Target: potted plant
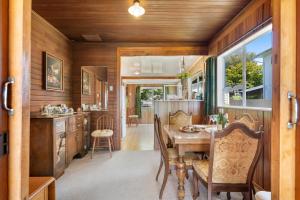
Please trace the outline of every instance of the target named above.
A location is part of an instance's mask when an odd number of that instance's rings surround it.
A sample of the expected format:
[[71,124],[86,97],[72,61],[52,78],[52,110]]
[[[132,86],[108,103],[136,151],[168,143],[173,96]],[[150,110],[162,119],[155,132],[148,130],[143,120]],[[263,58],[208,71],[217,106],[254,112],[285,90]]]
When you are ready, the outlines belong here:
[[225,128],[226,125],[228,121],[228,116],[225,112],[225,114],[223,113],[219,113],[217,116],[216,123],[217,121],[218,130],[220,130],[224,128]]

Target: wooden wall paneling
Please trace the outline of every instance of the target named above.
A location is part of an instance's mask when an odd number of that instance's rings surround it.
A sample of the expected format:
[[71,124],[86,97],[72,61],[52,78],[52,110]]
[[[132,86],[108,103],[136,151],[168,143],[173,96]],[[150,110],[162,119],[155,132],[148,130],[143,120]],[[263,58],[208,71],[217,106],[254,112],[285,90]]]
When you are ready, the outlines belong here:
[[271,0],[253,0],[234,18],[222,29],[211,39],[209,46],[209,55],[218,55],[225,51],[256,31],[268,24],[271,23],[271,18],[272,14],[271,9]]
[[[34,12],[32,12],[32,33],[31,66],[32,67],[31,74],[31,103],[30,108],[31,112],[36,112],[40,111],[41,106],[49,104],[65,104],[68,106],[72,106],[72,63],[72,48],[71,41],[50,24],[37,14]],[[45,51],[63,60],[64,76],[64,92],[48,91],[43,88],[43,65],[42,52]]]

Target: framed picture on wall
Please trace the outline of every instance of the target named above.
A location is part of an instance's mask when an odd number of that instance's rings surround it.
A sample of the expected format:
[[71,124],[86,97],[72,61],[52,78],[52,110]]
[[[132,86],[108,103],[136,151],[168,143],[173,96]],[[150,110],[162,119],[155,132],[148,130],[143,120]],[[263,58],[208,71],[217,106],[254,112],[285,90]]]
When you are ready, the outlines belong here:
[[90,95],[91,93],[91,86],[90,81],[91,83],[90,77],[90,73],[87,71],[83,69],[82,70],[82,94],[85,95]]
[[44,80],[44,87],[46,90],[63,91],[63,60],[60,59],[46,52],[43,52],[43,56]]

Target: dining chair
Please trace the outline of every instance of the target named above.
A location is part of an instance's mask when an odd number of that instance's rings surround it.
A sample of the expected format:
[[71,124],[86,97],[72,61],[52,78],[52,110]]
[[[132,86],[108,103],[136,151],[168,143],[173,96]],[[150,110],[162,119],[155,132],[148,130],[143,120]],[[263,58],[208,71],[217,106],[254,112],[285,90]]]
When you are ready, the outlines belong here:
[[139,124],[139,115],[136,115],[135,112],[135,108],[128,108],[127,113],[127,118],[128,126],[132,126],[130,125],[135,124],[137,127]]
[[240,119],[236,120],[236,122],[240,122],[244,124],[250,128],[250,129],[254,130],[258,129],[256,128],[257,126],[257,122],[251,115],[247,113],[243,113]]
[[184,126],[191,125],[192,125],[192,114],[189,114],[181,110],[179,110],[174,113],[169,113],[169,125],[174,125],[179,128]]
[[[177,127],[178,128],[189,125],[192,125],[192,114],[189,114],[181,110],[179,110],[174,113],[169,112],[169,125],[173,125]],[[167,146],[171,148],[173,147],[172,143],[168,137],[167,136],[163,137],[166,139],[167,137]]]
[[242,192],[245,199],[252,200],[252,181],[255,168],[262,151],[262,132],[255,132],[242,123],[238,122],[232,123],[226,128],[221,131],[211,133],[210,154],[209,160],[194,161],[193,166],[193,199],[196,199],[199,194],[199,189],[198,185],[199,181],[204,184],[204,186],[208,188],[208,200],[212,200],[212,192]]
[[[161,199],[167,182],[168,177],[171,171],[171,167],[175,168],[177,163],[178,155],[178,154],[175,148],[167,148],[167,146],[164,141],[162,133],[161,122],[160,118],[155,113],[154,120],[154,128],[156,137],[157,137],[160,149],[161,155],[160,163],[158,171],[156,177],[156,181],[157,181],[163,165],[164,165],[164,176],[162,185],[160,190],[159,199]],[[198,158],[196,154],[192,153],[189,153],[184,156],[184,161],[187,169],[192,169],[192,165],[194,159],[195,160]]]
[[109,151],[110,151],[110,157],[112,157],[112,149],[114,150],[113,134],[114,126],[114,120],[112,116],[110,115],[102,115],[104,116],[100,116],[97,120],[97,129],[91,133],[91,135],[93,139],[93,145],[91,155],[91,159],[93,158],[93,154],[95,149],[96,143],[97,141],[98,143],[100,139],[107,139]]

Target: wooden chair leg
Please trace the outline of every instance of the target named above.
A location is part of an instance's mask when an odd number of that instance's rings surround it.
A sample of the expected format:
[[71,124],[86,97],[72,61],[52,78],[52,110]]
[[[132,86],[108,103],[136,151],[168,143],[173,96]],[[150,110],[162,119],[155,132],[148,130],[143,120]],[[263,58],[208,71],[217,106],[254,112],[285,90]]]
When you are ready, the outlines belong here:
[[227,192],[227,200],[230,200],[231,199],[231,195],[230,192]]
[[185,172],[186,178],[188,181],[189,177],[188,169],[186,169],[186,174]]
[[199,189],[198,180],[197,176],[193,170],[193,180],[192,182],[193,186],[192,184],[193,192],[193,200],[196,200],[199,195]]
[[156,176],[155,180],[158,181],[158,177],[160,173],[161,169],[163,165],[163,161],[161,157],[160,159],[160,162],[158,170]]
[[159,197],[159,199],[162,199],[163,194],[167,181],[169,174],[169,169],[170,171],[169,166],[169,164],[167,163],[165,163],[165,171],[163,181],[160,192]]
[[212,200],[212,189],[210,185],[208,187],[208,200]]
[[108,142],[109,146],[110,156],[112,159],[112,155],[111,144],[110,137],[108,137]]
[[113,152],[115,150],[114,141],[113,142],[113,137],[110,137],[112,148]]
[[95,149],[96,139],[96,137],[94,137],[93,140],[93,145],[91,155],[91,160],[93,158],[93,154]]

